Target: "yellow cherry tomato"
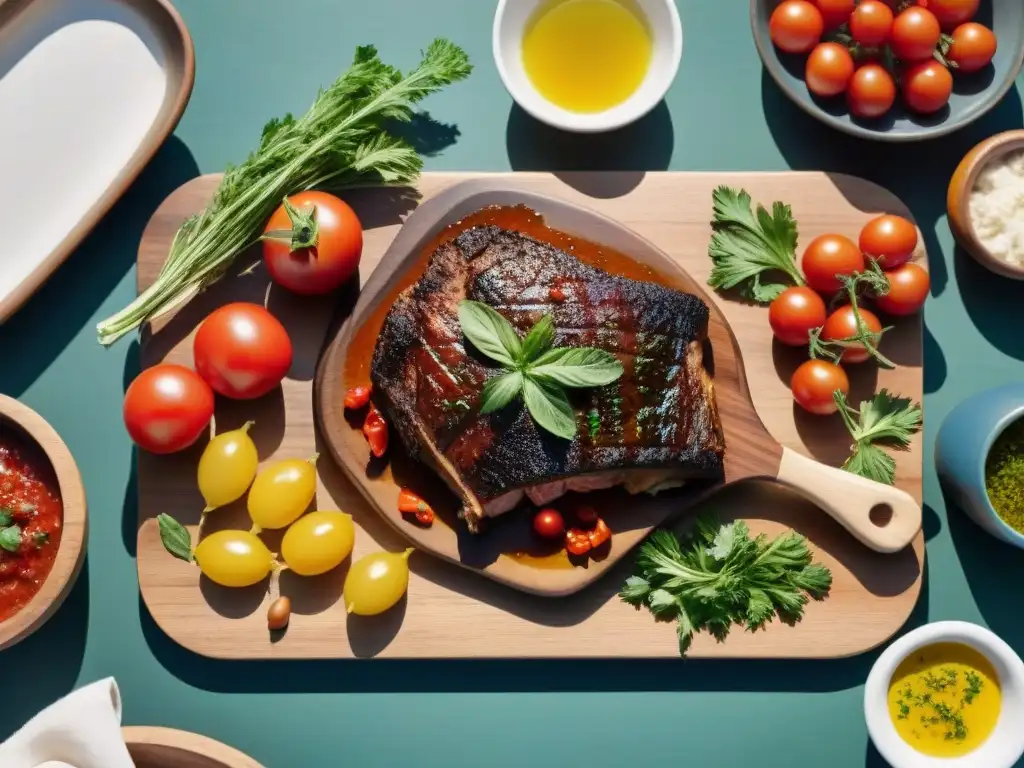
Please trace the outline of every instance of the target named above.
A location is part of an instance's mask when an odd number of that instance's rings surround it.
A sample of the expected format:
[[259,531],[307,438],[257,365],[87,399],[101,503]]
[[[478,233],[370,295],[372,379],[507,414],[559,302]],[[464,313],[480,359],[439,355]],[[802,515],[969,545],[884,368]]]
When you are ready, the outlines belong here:
[[288,528],[281,542],[281,557],[292,571],[301,576],[314,576],[322,574],[335,568],[351,553],[354,543],[355,531],[351,516],[337,511],[314,511],[300,518]]
[[206,536],[194,549],[194,557],[203,574],[216,583],[228,587],[246,587],[259,583],[270,573],[274,566],[274,556],[260,539],[250,532],[237,530],[221,530]]
[[252,483],[256,475],[258,463],[257,449],[248,433],[254,422],[248,421],[240,428],[219,434],[208,443],[200,459],[198,467],[198,486],[206,504],[205,512],[230,504],[240,498]]
[[247,502],[249,514],[257,529],[280,529],[288,526],[300,517],[312,501],[315,494],[316,478],[314,463],[317,457],[308,460],[289,459],[276,462],[263,469],[256,477],[249,491]]
[[365,616],[373,616],[384,612],[398,603],[408,588],[409,575],[408,558],[414,549],[410,548],[401,553],[378,552],[366,555],[352,565],[346,578],[343,590],[343,595],[347,612]]

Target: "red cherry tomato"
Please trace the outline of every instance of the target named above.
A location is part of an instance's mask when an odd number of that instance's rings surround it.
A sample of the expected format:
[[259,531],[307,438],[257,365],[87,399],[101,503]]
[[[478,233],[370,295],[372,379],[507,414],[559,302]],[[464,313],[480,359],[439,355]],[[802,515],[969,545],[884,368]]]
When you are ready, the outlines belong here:
[[865,262],[860,250],[849,238],[835,234],[826,234],[813,239],[805,249],[802,260],[802,270],[809,286],[817,291],[828,294],[841,290],[843,286],[837,275],[850,275],[864,270]]
[[880,64],[868,63],[856,69],[847,87],[847,98],[850,111],[854,116],[865,119],[881,117],[891,109],[896,97],[896,84],[889,72]]
[[889,285],[889,293],[875,298],[874,302],[878,309],[890,315],[901,316],[915,314],[924,304],[930,291],[930,278],[928,272],[915,263],[908,262],[890,271],[884,272]]
[[990,63],[995,54],[997,47],[997,40],[992,30],[978,23],[968,22],[957,27],[952,33],[952,42],[945,57],[950,61],[956,63],[958,72],[971,73],[982,69]]
[[849,381],[846,373],[841,367],[828,361],[812,359],[805,362],[798,367],[791,378],[791,391],[796,402],[808,412],[818,415],[830,415],[838,410],[833,398],[833,392],[839,390],[846,396],[849,392]]
[[848,21],[855,6],[855,0],[814,0],[815,4],[821,13],[825,24],[825,29],[830,30],[837,28]]
[[155,454],[166,454],[182,450],[192,445],[208,428],[214,409],[214,396],[209,386],[193,371],[180,365],[159,364],[141,372],[127,389],[123,406],[123,417],[128,432],[134,442],[141,448]]
[[307,295],[323,294],[334,290],[357,274],[363,243],[363,230],[356,214],[344,201],[328,193],[312,191],[293,195],[275,211],[267,223],[263,237],[263,256],[268,271],[275,282],[296,293]]
[[770,17],[769,28],[771,40],[780,49],[789,53],[805,53],[811,50],[820,40],[824,30],[824,20],[818,8],[806,0],[784,0],[775,10]]
[[963,23],[971,20],[979,10],[980,0],[928,0],[927,5],[928,10],[934,14],[943,29],[950,30]]
[[218,308],[204,320],[196,334],[193,347],[194,362],[197,373],[219,394],[234,399],[251,399],[263,396],[279,384],[291,366],[293,354],[292,345],[287,332],[278,320],[262,306],[253,303],[235,302]]
[[565,533],[565,524],[562,515],[556,510],[550,508],[546,508],[539,511],[535,516],[533,520],[533,528],[538,535],[544,538],[559,538]]
[[895,57],[904,62],[925,60],[933,56],[941,35],[940,25],[934,14],[927,9],[919,6],[911,6],[897,15],[894,20],[890,34],[889,44]]
[[892,215],[882,215],[868,222],[861,231],[859,238],[860,251],[868,258],[877,260],[882,269],[892,269],[909,260],[915,252],[918,242],[918,231],[912,222],[900,216]]
[[593,524],[598,518],[596,510],[590,505],[583,504],[578,506],[574,511],[576,518],[585,525]]
[[901,86],[904,99],[907,105],[911,110],[920,114],[930,114],[938,111],[947,105],[952,92],[953,78],[948,69],[934,58],[910,65],[904,72],[901,78]]
[[863,46],[874,47],[882,45],[888,40],[894,21],[894,15],[892,9],[880,0],[863,0],[855,9],[849,19],[849,29],[854,41]]
[[854,61],[847,47],[833,42],[819,43],[812,51],[807,60],[805,71],[805,80],[810,91],[818,96],[827,97],[834,96],[844,92],[854,71]]
[[773,300],[769,308],[769,323],[775,336],[781,343],[791,346],[806,346],[809,341],[809,332],[824,325],[827,315],[826,305],[820,295],[809,287],[790,287]]
[[[858,329],[854,312],[850,305],[844,305],[835,311],[826,321],[821,334],[822,339],[828,341],[849,339],[858,335]],[[839,361],[843,363],[860,363],[869,359],[871,355],[863,344],[857,343],[843,350]],[[874,334],[880,334],[883,327],[875,314],[863,308],[859,308],[859,313],[867,331]]]

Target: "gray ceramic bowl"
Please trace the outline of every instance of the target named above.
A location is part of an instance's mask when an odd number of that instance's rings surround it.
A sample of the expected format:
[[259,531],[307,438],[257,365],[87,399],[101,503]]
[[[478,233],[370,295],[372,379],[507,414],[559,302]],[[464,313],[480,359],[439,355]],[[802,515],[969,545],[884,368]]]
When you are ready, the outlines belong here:
[[990,450],[997,437],[1013,422],[1024,417],[1024,383],[1014,383],[978,393],[963,401],[950,412],[940,428],[935,445],[935,458],[938,475],[953,499],[975,522],[992,535],[1024,550],[1024,536],[1001,520],[990,503],[985,486],[985,463]]
[[803,110],[817,119],[841,131],[865,138],[890,142],[918,141],[948,134],[973,122],[994,107],[1012,86],[1024,60],[1024,0],[982,0],[976,20],[994,30],[999,44],[992,65],[977,73],[955,76],[954,90],[948,106],[934,115],[918,116],[906,110],[899,99],[887,115],[873,120],[863,120],[850,116],[843,96],[824,100],[810,93],[803,79],[806,55],[787,54],[777,50],[770,40],[769,17],[782,0],[750,0],[750,19],[756,46],[766,69],[784,93]]

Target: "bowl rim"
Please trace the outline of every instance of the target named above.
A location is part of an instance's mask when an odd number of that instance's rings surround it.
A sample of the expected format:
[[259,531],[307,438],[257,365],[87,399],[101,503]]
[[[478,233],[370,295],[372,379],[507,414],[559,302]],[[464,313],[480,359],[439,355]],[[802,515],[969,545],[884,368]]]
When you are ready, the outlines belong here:
[[0,651],[26,638],[45,623],[58,609],[77,580],[84,559],[87,531],[87,508],[85,491],[77,465],[69,449],[51,425],[32,409],[11,397],[0,394],[0,422],[6,420],[14,423],[36,444],[46,457],[56,476],[63,507],[63,518],[61,539],[53,566],[40,588],[29,602],[7,620],[0,622]]
[[985,466],[990,452],[996,440],[1015,422],[1024,418],[1024,401],[1002,415],[987,434],[981,454],[975,467],[976,479],[982,491],[985,512],[1005,535],[1007,542],[1024,550],[1024,534],[1013,528],[1000,517],[992,504],[988,494],[985,473]]
[[[919,648],[941,642],[954,642],[970,646],[987,658],[996,666],[1003,666],[1019,689],[1024,689],[1024,662],[1004,640],[984,626],[966,621],[939,621],[926,624],[911,631],[891,644],[873,664],[865,683],[863,704],[865,721],[871,740],[883,758],[894,768],[954,768],[959,765],[976,767],[977,750],[959,757],[942,758],[925,755],[915,750],[899,736],[889,714],[886,700],[893,673],[902,661]],[[1016,750],[1016,757],[1007,766],[1012,765],[1024,752],[1024,730],[1014,730],[1011,751]],[[1009,681],[1001,679],[1000,686],[1005,690]],[[1000,714],[1000,721],[1006,711],[1005,705]]]
[[[946,120],[934,126],[922,126],[917,133],[894,133],[870,129],[851,121],[826,119],[831,116],[811,101],[803,98],[767,64],[768,54],[767,47],[758,31],[758,14],[761,7],[767,5],[769,0],[751,0],[749,15],[752,35],[763,69],[767,70],[772,79],[787,98],[807,114],[827,126],[853,136],[889,143],[908,143],[922,141],[949,135],[973,123],[993,109],[1014,86],[1024,64],[1024,44],[1017,53],[1011,65],[1012,76],[1007,78],[999,87],[992,90],[986,89],[981,93],[989,95],[988,103],[966,118],[955,120]],[[782,0],[770,0],[776,4]]]
[[506,10],[515,0],[499,0],[494,14],[492,26],[492,57],[503,85],[515,103],[533,118],[556,129],[572,133],[587,134],[613,131],[636,122],[651,112],[663,100],[677,77],[682,55],[683,40],[681,20],[675,0],[654,0],[664,5],[669,16],[670,28],[670,60],[663,86],[658,88],[628,111],[613,119],[607,117],[611,110],[593,113],[573,113],[556,106],[546,99],[529,83],[525,87],[531,91],[546,108],[538,109],[523,98],[524,90],[515,85],[510,77],[501,40],[507,16]]
[[261,764],[247,755],[223,743],[197,733],[159,726],[122,726],[121,731],[127,748],[131,751],[132,747],[138,748],[153,747],[173,753],[176,759],[180,759],[182,755],[200,756],[208,761],[224,768],[264,768]]

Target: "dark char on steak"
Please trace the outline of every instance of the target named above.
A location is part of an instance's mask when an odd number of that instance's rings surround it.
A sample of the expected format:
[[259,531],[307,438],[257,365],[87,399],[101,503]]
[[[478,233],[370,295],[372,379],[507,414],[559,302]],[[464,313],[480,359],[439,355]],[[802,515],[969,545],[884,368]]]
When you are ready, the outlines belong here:
[[[680,485],[688,480],[721,477],[724,443],[712,381],[704,367],[702,344],[707,337],[708,307],[699,297],[654,284],[611,275],[555,247],[510,230],[486,225],[468,230],[436,249],[422,278],[398,297],[387,316],[374,350],[371,373],[375,399],[410,453],[436,470],[463,502],[463,517],[474,532],[483,518],[510,510],[526,497],[543,505],[569,490],[588,490],[623,484],[633,493]],[[568,392],[577,414],[577,434],[571,442],[554,436],[535,425],[519,397],[498,413],[479,415],[479,397],[485,381],[503,370],[472,347],[462,334],[456,308],[463,298],[484,302],[506,317],[522,336],[547,312],[554,317],[557,346],[593,346],[613,352],[624,365],[624,376],[609,386]]]

